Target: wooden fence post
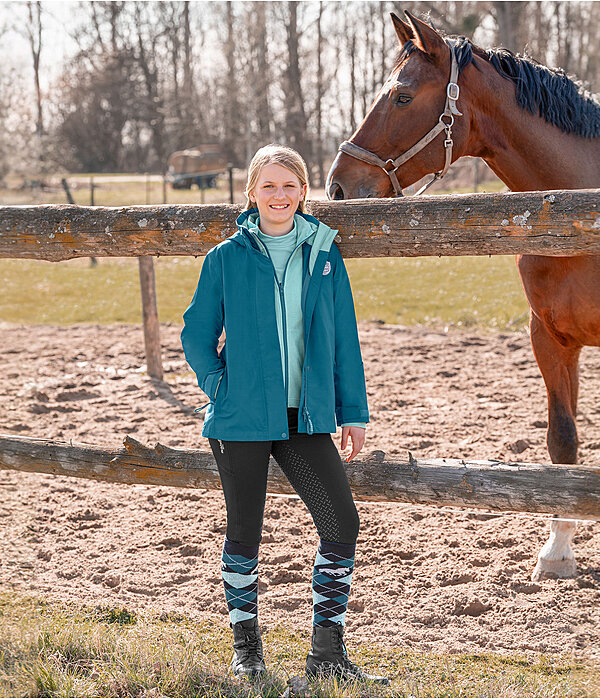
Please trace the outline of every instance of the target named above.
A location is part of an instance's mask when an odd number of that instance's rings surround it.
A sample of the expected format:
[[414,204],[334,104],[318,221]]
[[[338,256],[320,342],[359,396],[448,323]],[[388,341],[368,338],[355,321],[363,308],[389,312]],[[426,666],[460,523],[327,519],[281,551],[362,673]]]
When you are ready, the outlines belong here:
[[[152,256],[140,256],[138,261],[143,320],[145,351],[147,369],[149,376],[158,380],[163,380],[163,373],[160,344],[160,330],[157,305],[154,264]],[[146,205],[150,204],[149,174],[145,173],[146,191]]]
[[160,344],[160,338],[153,259],[151,256],[138,257],[142,307],[146,363],[148,374],[158,380],[163,380],[163,373]]
[[66,178],[62,178],[61,183],[66,194],[68,203],[73,205],[76,203],[75,202],[70,191]]

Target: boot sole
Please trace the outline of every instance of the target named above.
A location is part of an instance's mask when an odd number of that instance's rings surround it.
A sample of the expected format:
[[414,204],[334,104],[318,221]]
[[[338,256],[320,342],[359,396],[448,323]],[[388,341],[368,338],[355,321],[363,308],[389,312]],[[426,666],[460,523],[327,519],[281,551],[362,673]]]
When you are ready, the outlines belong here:
[[310,670],[305,668],[305,674],[308,679],[313,680],[328,678],[335,678],[339,681],[352,682],[365,682],[374,683],[387,686],[391,684],[388,678],[372,678],[357,676],[347,675],[343,672],[336,672],[335,668],[325,668],[327,669]]
[[266,675],[266,670],[245,671],[237,672],[237,673],[231,669],[232,675],[237,678],[245,678],[254,679]]

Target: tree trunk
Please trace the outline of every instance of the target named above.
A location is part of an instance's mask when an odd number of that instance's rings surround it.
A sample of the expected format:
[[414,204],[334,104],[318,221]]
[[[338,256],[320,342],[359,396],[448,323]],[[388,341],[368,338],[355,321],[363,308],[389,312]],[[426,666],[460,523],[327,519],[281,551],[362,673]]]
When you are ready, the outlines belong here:
[[524,31],[523,23],[530,3],[522,1],[506,2],[499,0],[495,0],[493,4],[495,17],[497,26],[497,44],[498,44],[514,52],[523,52],[525,42],[523,37]]
[[323,152],[322,115],[323,85],[322,63],[323,43],[322,29],[323,1],[319,1],[319,12],[317,20],[317,85],[316,108],[316,119],[317,123],[316,134],[316,157],[318,172],[318,187],[324,187],[326,178],[325,174]]
[[241,117],[241,112],[238,97],[239,82],[237,77],[238,69],[235,53],[235,48],[237,41],[234,23],[233,2],[226,2],[226,17],[227,37],[225,50],[227,66],[227,85],[224,96],[225,102],[224,114],[225,118],[224,130],[225,140],[224,146],[229,161],[239,168],[242,164],[239,156],[241,144],[241,131],[239,126]]
[[298,3],[291,1],[287,3],[287,22],[286,26],[287,42],[287,59],[286,76],[287,80],[286,101],[286,114],[285,118],[286,134],[291,146],[299,151],[308,164],[310,159],[306,130],[306,115],[304,107],[304,100],[301,83],[301,74],[299,54],[299,38],[297,22],[297,13]]
[[44,133],[42,105],[42,98],[39,73],[40,67],[40,58],[42,45],[41,1],[34,2],[27,2],[29,18],[28,33],[33,63],[37,111],[36,126],[36,134],[41,137]]

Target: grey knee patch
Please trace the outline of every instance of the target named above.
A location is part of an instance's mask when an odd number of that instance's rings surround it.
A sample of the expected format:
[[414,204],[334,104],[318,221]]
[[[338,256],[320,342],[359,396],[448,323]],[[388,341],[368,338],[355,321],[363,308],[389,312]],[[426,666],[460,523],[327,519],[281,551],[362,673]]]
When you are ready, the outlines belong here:
[[333,503],[320,479],[313,469],[310,463],[288,445],[282,446],[277,460],[281,468],[307,506],[315,523],[320,538],[329,541],[339,542],[340,538],[340,527]]

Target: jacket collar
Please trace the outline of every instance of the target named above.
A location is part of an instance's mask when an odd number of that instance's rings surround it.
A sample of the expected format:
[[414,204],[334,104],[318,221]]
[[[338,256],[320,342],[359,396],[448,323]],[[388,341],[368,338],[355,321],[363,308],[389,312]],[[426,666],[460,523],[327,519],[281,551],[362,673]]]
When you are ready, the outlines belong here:
[[[309,272],[311,276],[319,251],[329,251],[338,231],[330,228],[311,215],[297,211],[295,215],[297,224],[305,231],[298,240],[306,243],[311,246],[311,252],[309,260]],[[250,230],[250,217],[258,213],[257,207],[243,211],[236,221],[239,230],[229,238],[237,243],[262,251],[262,247],[257,238]],[[310,227],[302,225],[303,221],[308,223]]]

